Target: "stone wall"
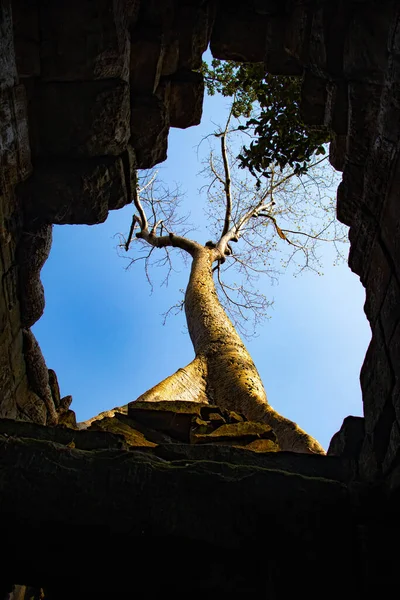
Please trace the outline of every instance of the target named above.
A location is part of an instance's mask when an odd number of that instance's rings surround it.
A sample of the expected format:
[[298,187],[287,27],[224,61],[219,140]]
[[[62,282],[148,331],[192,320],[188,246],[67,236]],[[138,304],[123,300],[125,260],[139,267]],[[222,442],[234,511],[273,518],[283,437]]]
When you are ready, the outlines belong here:
[[372,329],[372,338],[361,373],[365,421],[364,426],[365,434],[360,453],[361,472],[367,480],[389,475],[392,485],[397,486],[400,451],[400,266],[399,221],[400,172],[399,153],[400,125],[400,15],[398,3],[394,1],[379,3],[372,1],[348,2],[251,2],[253,9],[239,8],[224,0],[219,5],[211,41],[212,53],[219,58],[238,60],[263,60],[271,73],[303,76],[302,109],[305,121],[314,125],[327,124],[335,134],[330,149],[330,159],[333,166],[344,174],[338,190],[338,219],[350,226],[350,268],[357,273],[366,289],[365,311]]
[[23,337],[18,296],[18,270],[16,252],[22,229],[22,212],[15,193],[15,186],[29,177],[32,172],[30,149],[28,137],[26,91],[24,85],[19,82],[16,65],[13,36],[11,7],[9,2],[2,2],[0,6],[0,183],[0,258],[1,274],[0,313],[0,385],[1,415],[9,417],[26,414],[41,420],[44,415],[44,403],[29,389],[23,352]]
[[38,275],[50,248],[51,224],[104,222],[110,209],[117,209],[130,201],[133,167],[147,168],[166,158],[169,126],[187,127],[200,122],[203,87],[201,77],[196,71],[210,39],[214,57],[245,61],[264,61],[269,72],[303,77],[302,110],[307,123],[329,125],[335,135],[330,150],[331,163],[344,174],[338,193],[338,218],[350,226],[350,267],[359,275],[368,295],[365,308],[374,335],[360,376],[364,396],[365,434],[360,453],[361,471],[366,480],[388,475],[393,486],[397,486],[400,442],[400,343],[399,168],[400,101],[399,94],[400,45],[399,8],[396,0],[374,1],[253,0],[243,3],[221,0],[75,0],[65,3],[55,0],[0,0],[0,41],[1,261],[0,414],[44,422],[60,410],[39,350],[28,330],[43,312],[44,298]]
[[[119,414],[117,433],[98,430],[77,431],[0,419],[0,531],[8,546],[1,563],[0,600],[82,600],[118,598],[181,598],[189,594],[192,598],[250,598],[280,600],[302,597],[300,591],[306,590],[308,597],[347,600],[397,597],[389,592],[399,583],[390,571],[396,559],[386,535],[374,535],[375,520],[371,508],[384,515],[379,495],[369,496],[365,485],[352,482],[352,462],[336,457],[275,452],[260,453],[218,443],[188,443],[192,415],[175,409],[162,421],[155,417],[156,410],[142,408],[130,417]],[[125,434],[121,426],[129,423],[154,441],[151,448]],[[203,407],[209,416],[222,414],[217,407]],[[390,527],[393,540],[398,533],[397,527]],[[21,584],[37,590],[24,591]],[[128,436],[133,446],[126,450]]]
[[70,2],[29,0],[0,0],[0,109],[1,207],[0,220],[2,288],[0,298],[0,416],[32,420],[38,423],[56,422],[68,409],[67,397],[61,400],[54,371],[49,374],[39,347],[29,328],[40,318],[44,309],[44,292],[40,279],[40,271],[50,251],[52,224],[93,224],[103,222],[111,209],[118,209],[132,200],[135,168],[147,168],[166,159],[169,126],[183,128],[200,123],[204,85],[201,76],[195,71],[208,44],[213,11],[210,3],[155,1],[143,3],[133,0],[74,0]]

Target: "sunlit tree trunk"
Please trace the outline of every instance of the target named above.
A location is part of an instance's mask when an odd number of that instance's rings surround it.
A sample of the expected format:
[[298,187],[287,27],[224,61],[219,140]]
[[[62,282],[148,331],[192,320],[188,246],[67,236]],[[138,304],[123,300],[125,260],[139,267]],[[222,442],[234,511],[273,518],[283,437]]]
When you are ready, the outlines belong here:
[[213,280],[212,265],[219,257],[219,251],[213,248],[197,246],[192,253],[193,258],[190,277],[185,296],[185,309],[189,332],[196,356],[190,364],[164,380],[142,395],[139,400],[151,401],[158,400],[189,400],[197,402],[209,402],[226,409],[243,413],[248,419],[264,422],[272,426],[276,434],[281,449],[307,453],[325,453],[320,444],[291,421],[278,414],[268,403],[264,387],[253,361],[236,330],[219,301]]

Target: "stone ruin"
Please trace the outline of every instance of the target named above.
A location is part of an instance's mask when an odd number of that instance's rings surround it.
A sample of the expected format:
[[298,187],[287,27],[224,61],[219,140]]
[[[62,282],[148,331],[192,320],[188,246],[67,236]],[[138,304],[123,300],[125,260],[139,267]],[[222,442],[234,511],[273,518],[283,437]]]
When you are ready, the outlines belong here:
[[[55,600],[119,596],[209,593],[215,597],[244,594],[275,600],[305,593],[312,597],[358,598],[383,597],[396,589],[396,547],[400,482],[400,152],[400,7],[396,0],[247,0],[0,0],[0,415],[0,525],[4,551],[0,581],[0,599],[50,598]],[[337,217],[351,227],[349,264],[366,288],[365,311],[372,329],[372,339],[361,372],[364,418],[348,417],[332,440],[327,457],[275,452],[272,432],[252,429],[240,416],[208,410],[207,415],[176,403],[173,411],[152,409],[107,415],[84,430],[75,430],[69,395],[61,399],[55,373],[48,369],[30,327],[41,317],[45,301],[39,273],[50,251],[52,224],[95,224],[131,200],[134,168],[148,168],[166,159],[169,127],[190,127],[200,123],[204,84],[197,70],[209,42],[214,57],[242,61],[264,61],[268,72],[302,77],[302,112],[306,123],[331,127],[330,161],[343,175],[337,196]],[[55,417],[64,427],[50,427]]]

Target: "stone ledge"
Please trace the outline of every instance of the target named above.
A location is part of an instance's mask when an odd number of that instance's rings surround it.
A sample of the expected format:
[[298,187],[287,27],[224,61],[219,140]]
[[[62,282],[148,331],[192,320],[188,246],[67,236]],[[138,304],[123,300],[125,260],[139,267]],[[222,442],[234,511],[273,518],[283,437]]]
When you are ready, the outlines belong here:
[[[284,598],[289,597],[300,585],[315,597],[323,582],[330,581],[330,589],[340,598],[354,598],[361,584],[359,580],[360,556],[355,550],[356,529],[349,490],[343,483],[253,466],[206,460],[170,462],[144,453],[119,450],[95,450],[88,452],[53,442],[0,435],[0,529],[9,549],[1,565],[9,581],[49,589],[49,599],[78,598],[106,598],[106,592],[126,592],[127,585],[149,593],[181,589],[181,585],[223,592],[233,584],[232,593],[240,591],[265,593],[265,586],[278,586]],[[74,581],[64,573],[72,559],[74,564]],[[21,539],[34,541],[34,552],[30,543],[21,543]],[[332,581],[332,568],[338,575]]]
[[[121,413],[94,421],[90,428],[85,430],[59,426],[51,427],[5,418],[0,420],[0,434],[7,438],[37,440],[54,443],[60,446],[82,450],[110,450],[119,449],[123,451],[129,450],[134,453],[151,453],[155,460],[159,459],[176,464],[203,462],[220,463],[245,466],[249,468],[273,470],[326,480],[348,483],[354,480],[356,465],[352,457],[336,456],[309,455],[286,452],[255,452],[230,444],[222,445],[211,442],[204,444],[191,444],[189,440],[182,442],[179,438],[175,438],[160,430],[143,423],[143,412],[139,420],[134,420]],[[141,439],[129,439],[134,434],[142,435]]]

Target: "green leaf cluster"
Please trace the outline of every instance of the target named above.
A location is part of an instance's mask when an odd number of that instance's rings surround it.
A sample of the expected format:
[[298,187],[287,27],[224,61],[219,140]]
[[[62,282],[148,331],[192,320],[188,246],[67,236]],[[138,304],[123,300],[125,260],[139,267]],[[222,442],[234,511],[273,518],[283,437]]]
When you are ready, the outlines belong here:
[[[254,137],[248,146],[244,148],[239,156],[241,167],[249,169],[254,176],[269,176],[269,166],[273,163],[278,165],[282,169],[289,165],[297,174],[306,173],[314,155],[325,154],[324,146],[329,140],[329,131],[325,128],[318,128],[307,125],[302,120],[300,110],[301,88],[301,78],[288,76],[274,75],[265,72],[264,63],[238,63],[213,59],[210,66],[204,62],[201,70],[204,76],[206,88],[209,95],[219,93],[227,97],[233,97],[233,116],[244,117],[248,120],[239,129],[250,130]],[[256,107],[256,116],[253,115]]]

